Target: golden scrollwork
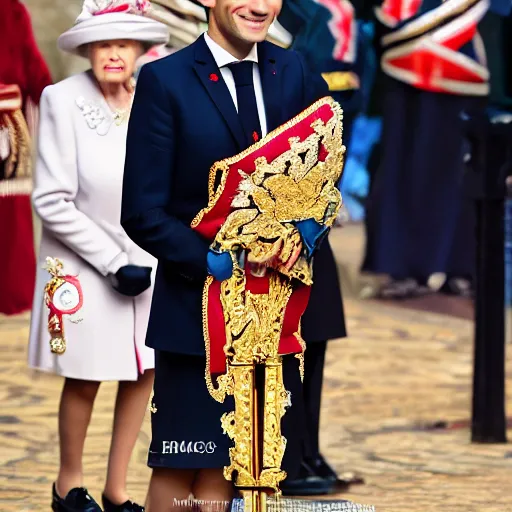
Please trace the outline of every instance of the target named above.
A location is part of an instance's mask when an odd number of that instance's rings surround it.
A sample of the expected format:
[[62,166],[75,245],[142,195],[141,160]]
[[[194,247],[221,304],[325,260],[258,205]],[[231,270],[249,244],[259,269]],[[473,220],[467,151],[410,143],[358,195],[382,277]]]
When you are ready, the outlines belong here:
[[[265,394],[264,401],[265,405],[264,426],[264,432],[270,442],[265,443],[263,448],[263,467],[273,470],[279,468],[283,457],[286,445],[286,439],[281,434],[281,420],[285,413],[287,407],[291,406],[291,398],[284,385],[282,369],[282,364],[280,358],[275,358],[266,360],[265,388],[264,390]],[[286,478],[284,472],[280,472],[281,479]],[[261,477],[263,479],[265,471],[263,471]]]
[[254,450],[253,428],[254,414],[252,396],[255,375],[252,367],[247,365],[229,366],[235,384],[234,395],[236,399],[235,411],[223,416],[222,425],[229,436],[235,443],[234,447],[230,448],[230,466],[224,468],[225,479],[232,480],[235,473],[237,485],[245,487],[257,487],[257,479],[252,468],[252,460],[255,455]]
[[[226,395],[234,395],[236,409],[221,418],[223,430],[235,442],[230,451],[231,464],[224,469],[224,475],[242,489],[270,489],[279,494],[279,484],[287,475],[281,468],[286,442],[281,430],[281,422],[291,398],[285,388],[279,347],[285,311],[294,289],[299,285],[312,285],[313,279],[311,263],[302,247],[301,235],[295,223],[310,219],[327,228],[332,226],[343,201],[337,185],[343,168],[345,148],[342,144],[342,112],[338,104],[329,98],[323,100],[331,106],[333,114],[326,123],[318,118],[310,125],[312,133],[302,140],[298,137],[288,138],[289,148],[271,162],[264,157],[256,158],[254,172],[248,174],[239,169],[241,180],[236,194],[232,200],[232,210],[219,230],[212,245],[213,250],[230,254],[233,265],[233,275],[220,283],[220,299],[223,311],[226,337],[224,352],[226,356],[226,372],[214,381],[210,373],[210,341],[208,327],[208,294],[214,278],[208,277],[203,296],[203,323],[207,357],[206,380],[209,392],[216,401],[224,402]],[[249,153],[247,151],[215,165],[210,176],[210,205],[193,220],[192,226],[196,225],[222,194],[228,170]],[[247,268],[255,275],[267,275],[269,282],[268,293],[253,293],[247,289]],[[288,128],[289,123],[261,141],[262,146]],[[263,411],[259,410],[258,393],[263,393]],[[302,113],[303,120],[321,103]],[[222,173],[216,189],[213,181],[218,172]],[[300,370],[303,374],[303,354],[297,354],[301,360]],[[255,376],[263,371],[264,383]],[[297,332],[297,338],[304,350],[304,343]],[[285,264],[291,257],[293,265]]]
[[[335,113],[326,124],[318,119],[311,124],[314,132],[301,142],[297,136],[289,139],[290,148],[270,163],[263,156],[255,159],[255,171],[250,174],[239,171],[242,177],[237,194],[232,201],[233,211],[224,222],[216,237],[213,245],[220,251],[246,250],[248,260],[255,263],[264,263],[271,266],[286,276],[296,279],[307,285],[312,285],[312,269],[303,252],[291,269],[282,264],[300,247],[301,238],[299,233],[292,223],[312,219],[327,227],[331,227],[342,204],[342,200],[337,184],[344,162],[345,147],[341,144],[342,131],[341,112],[335,108]],[[327,154],[324,161],[319,161],[319,149],[322,145]],[[279,261],[274,261],[276,252],[280,253]]]

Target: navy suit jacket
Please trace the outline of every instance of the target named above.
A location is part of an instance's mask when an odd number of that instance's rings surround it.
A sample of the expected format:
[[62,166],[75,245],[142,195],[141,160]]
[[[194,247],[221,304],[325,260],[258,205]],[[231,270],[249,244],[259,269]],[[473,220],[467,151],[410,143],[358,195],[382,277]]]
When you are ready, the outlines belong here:
[[[122,224],[129,237],[142,248],[159,259],[146,342],[152,348],[173,352],[195,355],[204,355],[201,306],[203,285],[207,274],[206,259],[209,243],[189,227],[193,218],[208,202],[208,183],[209,169],[214,162],[234,155],[247,148],[242,126],[230,94],[203,36],[194,43],[169,57],[144,65],[139,76],[129,124],[122,201]],[[258,57],[269,132],[293,117],[319,98],[328,94],[326,83],[319,77],[310,76],[297,52],[284,50],[266,41],[258,45]]]

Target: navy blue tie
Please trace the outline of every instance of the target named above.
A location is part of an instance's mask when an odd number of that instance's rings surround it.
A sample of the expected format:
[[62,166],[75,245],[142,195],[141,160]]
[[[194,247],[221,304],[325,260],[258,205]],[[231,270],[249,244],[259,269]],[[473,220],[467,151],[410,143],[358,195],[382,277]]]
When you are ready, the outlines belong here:
[[246,138],[248,147],[260,139],[262,135],[257,106],[253,80],[253,67],[254,63],[250,61],[243,61],[237,63],[229,64],[228,67],[232,72],[236,87],[238,110],[238,114],[242,124]]

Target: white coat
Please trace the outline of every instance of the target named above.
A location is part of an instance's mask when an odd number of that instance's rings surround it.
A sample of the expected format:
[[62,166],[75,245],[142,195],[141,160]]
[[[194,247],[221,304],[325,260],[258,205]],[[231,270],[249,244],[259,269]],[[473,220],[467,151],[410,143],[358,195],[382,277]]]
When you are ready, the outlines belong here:
[[[29,367],[76,379],[99,381],[116,380],[136,380],[144,370],[155,367],[153,351],[144,345],[153,288],[134,298],[123,296],[113,289],[107,276],[128,263],[152,267],[152,279],[156,271],[156,260],[133,243],[120,226],[122,187],[127,129],[127,121],[118,126],[90,70],[45,88],[41,100],[38,151],[33,198],[34,208],[43,222],[29,344]],[[66,274],[78,275],[83,292],[84,302],[79,314],[81,323],[73,323],[64,315],[64,325],[67,349],[63,355],[53,355],[50,350],[47,326],[48,310],[43,301],[43,290],[51,275],[42,268],[47,256],[61,258]]]

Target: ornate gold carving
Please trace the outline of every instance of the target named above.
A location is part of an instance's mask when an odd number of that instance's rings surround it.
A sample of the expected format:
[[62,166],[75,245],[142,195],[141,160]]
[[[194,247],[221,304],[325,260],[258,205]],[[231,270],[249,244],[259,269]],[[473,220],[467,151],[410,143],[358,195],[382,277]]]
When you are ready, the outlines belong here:
[[[234,156],[215,163],[210,170],[208,187],[209,195],[209,202],[208,206],[200,211],[192,221],[191,226],[196,227],[200,222],[205,214],[211,210],[221,196],[224,190],[227,178],[229,167],[233,164],[238,163],[251,153],[259,149],[299,122],[307,118],[317,110],[324,105],[329,105],[332,109],[334,114],[331,124],[336,124],[336,135],[328,137],[326,141],[330,146],[326,148],[329,153],[334,149],[338,163],[331,160],[334,173],[338,172],[339,177],[342,171],[344,154],[346,149],[342,144],[342,125],[343,113],[341,107],[330,97],[325,97],[314,104],[294,118],[281,126],[244,151]],[[300,156],[293,158],[298,163]],[[219,174],[220,178],[218,185],[216,186]],[[287,152],[286,155],[293,156],[291,153]],[[298,144],[294,148],[299,149]],[[317,122],[321,125],[321,120]]]
[[[232,205],[235,209],[227,218],[218,233],[213,246],[224,251],[248,250],[247,257],[250,262],[267,264],[275,259],[276,252],[280,252],[280,262],[274,263],[275,269],[286,276],[297,279],[307,285],[312,285],[312,269],[303,253],[290,269],[283,264],[300,246],[301,238],[297,230],[291,223],[312,218],[319,223],[331,228],[342,203],[341,195],[336,185],[343,167],[345,148],[341,144],[342,131],[341,112],[335,109],[335,114],[325,125],[319,118],[311,125],[315,132],[301,142],[298,138],[289,138],[290,148],[270,163],[263,156],[255,160],[256,171],[249,175],[239,171],[243,178],[239,186],[239,191],[232,201]],[[318,160],[318,152],[321,143],[328,154],[323,162]]]
[[265,412],[264,419],[264,430],[265,436],[268,436],[268,442],[263,445],[263,468],[270,468],[263,471],[261,475],[261,480],[269,483],[268,487],[272,487],[271,482],[277,478],[279,482],[284,479],[286,475],[284,472],[279,470],[283,458],[286,445],[286,439],[281,434],[281,421],[287,407],[291,405],[290,394],[286,391],[283,380],[282,365],[280,358],[267,359],[266,363],[264,408]]
[[[287,441],[281,434],[281,421],[291,398],[284,386],[279,346],[285,310],[294,288],[299,284],[311,285],[313,280],[311,266],[301,248],[301,235],[293,223],[312,218],[323,226],[331,227],[341,206],[341,196],[337,186],[343,167],[345,148],[342,144],[342,109],[330,98],[324,98],[298,117],[304,119],[325,103],[330,104],[334,115],[325,123],[319,118],[312,123],[313,133],[303,140],[293,137],[289,139],[289,149],[269,163],[263,156],[255,160],[255,171],[251,174],[240,173],[243,178],[232,202],[233,210],[222,225],[212,245],[215,250],[230,253],[233,264],[233,275],[220,284],[226,336],[225,352],[227,363],[226,372],[213,382],[210,372],[210,340],[208,330],[208,295],[213,278],[207,278],[203,295],[203,326],[207,356],[206,379],[209,392],[216,401],[223,402],[227,395],[234,395],[236,409],[221,418],[223,431],[235,442],[230,451],[231,464],[224,469],[224,476],[243,489],[250,489],[247,499],[256,508],[263,504],[260,490],[270,489],[279,494],[279,484],[287,475],[280,469]],[[255,150],[254,146],[239,155],[216,164],[211,170],[209,186],[210,203],[193,221],[192,226],[196,226],[207,211],[211,210],[224,191],[228,168]],[[239,259],[243,253],[254,275],[269,275],[269,290],[267,294],[255,294],[246,289],[246,273]],[[296,118],[255,145],[259,148],[297,122]],[[258,386],[256,376],[263,366],[264,386]],[[263,411],[259,410],[258,395],[263,392]],[[293,265],[285,266],[289,258],[299,255]],[[303,376],[303,354],[299,354],[300,370]],[[320,162],[319,151],[322,146],[325,158]],[[220,171],[220,185],[214,187]],[[259,429],[261,413],[263,430]],[[296,332],[303,348],[304,343]]]
[[231,465],[223,469],[226,480],[232,480],[233,474],[237,474],[236,484],[241,487],[257,487],[257,475],[253,474],[252,461],[255,456],[253,435],[254,411],[252,396],[254,385],[254,368],[248,365],[234,366],[229,366],[234,384],[234,394],[236,403],[235,411],[223,416],[222,424],[230,438],[236,443],[230,450]]

